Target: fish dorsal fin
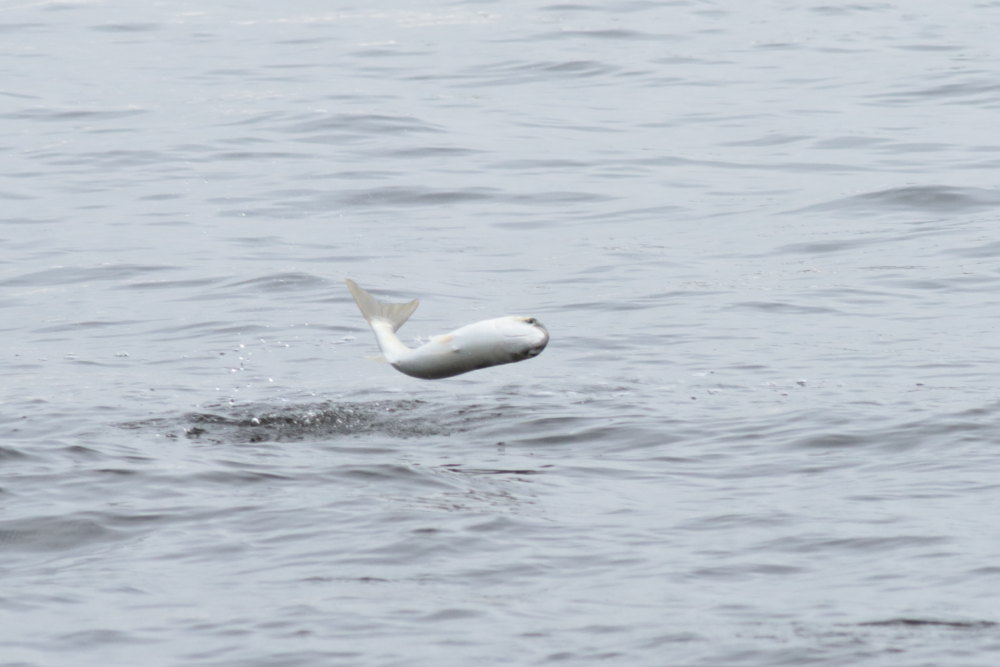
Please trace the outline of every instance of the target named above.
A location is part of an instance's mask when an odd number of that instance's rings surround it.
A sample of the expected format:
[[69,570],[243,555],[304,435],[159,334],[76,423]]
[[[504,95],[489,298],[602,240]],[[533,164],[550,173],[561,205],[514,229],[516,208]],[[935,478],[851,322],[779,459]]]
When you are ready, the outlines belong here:
[[352,280],[347,279],[346,283],[362,314],[369,323],[380,321],[388,323],[394,332],[399,329],[419,306],[419,300],[415,299],[407,303],[400,304],[382,303]]

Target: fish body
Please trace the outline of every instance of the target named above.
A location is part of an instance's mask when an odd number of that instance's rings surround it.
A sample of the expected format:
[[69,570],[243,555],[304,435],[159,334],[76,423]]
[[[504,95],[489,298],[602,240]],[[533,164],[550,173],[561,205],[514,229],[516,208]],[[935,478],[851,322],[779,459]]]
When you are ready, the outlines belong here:
[[487,367],[520,361],[538,356],[548,343],[549,335],[544,326],[533,317],[509,316],[475,322],[447,334],[435,336],[419,347],[410,348],[399,339],[396,332],[420,304],[416,299],[404,304],[393,304],[380,302],[349,278],[346,283],[362,313],[372,329],[385,360],[400,372],[420,379],[440,379]]

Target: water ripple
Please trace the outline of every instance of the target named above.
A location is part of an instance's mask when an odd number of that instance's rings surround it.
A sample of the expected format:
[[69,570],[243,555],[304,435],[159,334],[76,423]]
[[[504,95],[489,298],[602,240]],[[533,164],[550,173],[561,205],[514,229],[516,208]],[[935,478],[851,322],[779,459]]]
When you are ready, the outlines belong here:
[[893,188],[844,197],[788,212],[793,213],[808,211],[831,211],[861,213],[897,210],[922,212],[935,214],[973,212],[992,209],[1000,206],[1000,191],[977,188],[935,185]]

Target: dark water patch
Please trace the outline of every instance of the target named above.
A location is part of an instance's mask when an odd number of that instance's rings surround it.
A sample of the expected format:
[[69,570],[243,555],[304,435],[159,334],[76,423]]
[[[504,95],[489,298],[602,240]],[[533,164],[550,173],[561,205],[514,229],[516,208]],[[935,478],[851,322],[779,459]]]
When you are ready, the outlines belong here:
[[876,2],[878,3],[848,3],[836,5],[825,4],[816,6],[808,9],[816,13],[827,15],[845,16],[862,12],[885,11],[893,8],[892,4]]
[[952,280],[939,280],[917,279],[904,278],[894,279],[885,278],[880,281],[880,284],[907,290],[926,291],[951,292],[956,291],[957,286]]
[[311,156],[300,153],[296,153],[284,151],[253,151],[246,150],[242,151],[223,151],[213,154],[213,158],[224,161],[237,161],[241,162],[252,161],[279,161],[305,159],[311,159]]
[[819,314],[837,314],[841,312],[834,308],[817,306],[809,306],[784,302],[770,301],[767,302],[757,301],[751,302],[740,302],[732,304],[732,307],[759,311],[771,314],[800,315]]
[[132,149],[119,149],[97,152],[75,154],[70,158],[54,160],[51,163],[68,165],[88,163],[94,167],[113,168],[124,168],[154,165],[163,165],[171,160],[167,155],[159,151]]
[[825,254],[846,251],[853,251],[871,245],[882,243],[898,242],[898,237],[863,237],[865,238],[842,239],[804,242],[784,245],[775,249],[774,253]]
[[140,291],[147,290],[168,291],[176,289],[186,293],[190,288],[200,287],[204,287],[220,283],[223,279],[214,277],[199,278],[170,280],[156,280],[152,281],[146,280],[116,286],[116,289],[131,290],[136,290]]
[[544,61],[518,64],[508,69],[508,71],[538,71],[559,76],[567,75],[574,76],[592,76],[614,72],[617,68],[598,61],[588,60],[573,60],[569,61]]
[[930,102],[938,102],[948,104],[968,104],[988,108],[992,108],[1000,104],[1000,85],[994,78],[978,79],[966,81],[950,81],[956,77],[948,75],[949,82],[934,86],[917,88],[873,95],[872,99],[877,100],[882,103],[913,104],[926,104]]
[[[543,117],[533,121],[525,120],[517,122],[520,127],[542,130],[551,130],[560,132],[569,131],[598,134],[617,134],[627,132],[624,128],[605,123],[596,122],[592,123],[584,123],[568,121],[560,118]],[[606,174],[622,177],[646,172],[641,161],[637,160],[633,162],[620,163],[609,161],[602,161],[595,168]]]
[[106,650],[108,646],[124,647],[130,645],[145,645],[158,643],[157,639],[142,636],[138,633],[106,628],[100,628],[53,635],[53,648],[59,651],[74,652],[88,649],[97,651]]
[[[835,163],[815,161],[811,162],[775,162],[747,161],[739,162],[735,161],[696,159],[682,157],[674,155],[660,157],[644,158],[633,160],[629,164],[635,165],[668,167],[673,166],[681,167],[686,166],[724,169],[760,171],[764,170],[785,173],[796,173],[801,172],[818,174],[828,172],[843,174],[854,172],[873,171],[874,168],[862,163]],[[644,127],[654,128],[658,129],[663,127],[663,122],[644,123]]]
[[134,23],[125,23],[103,24],[92,26],[91,30],[102,32],[123,32],[127,33],[136,32],[149,32],[158,30],[162,28],[161,24],[153,23],[142,23],[136,22]]
[[107,320],[103,321],[91,321],[69,322],[37,328],[33,333],[53,333],[83,331],[141,325],[146,322],[136,320]]
[[883,138],[851,135],[847,135],[822,140],[815,142],[813,147],[821,149],[847,149],[866,148],[885,143],[889,140]]
[[[142,195],[137,198],[138,201],[170,201],[183,199],[183,195],[176,193],[157,193],[159,194]],[[175,221],[171,220],[157,223],[160,225],[183,226],[187,226],[188,223],[181,221]]]
[[997,622],[985,620],[959,621],[952,621],[939,619],[913,618],[904,617],[882,620],[862,622],[857,624],[858,626],[879,627],[903,627],[907,628],[928,627],[938,627],[960,629],[979,629],[994,628],[1000,626]]
[[596,11],[598,7],[581,4],[569,3],[555,3],[557,4],[546,5],[539,8],[540,11],[564,12],[575,11],[585,12],[590,11]]
[[[6,191],[0,191],[0,199],[18,201],[27,201],[37,199],[37,197],[23,194]],[[13,221],[6,220],[3,222],[8,223]],[[3,147],[0,147],[0,151],[2,151]]]
[[[57,225],[65,222],[64,217],[50,217],[44,218],[40,217],[12,216],[4,219],[2,224],[9,225],[21,225],[34,227],[44,225]],[[32,178],[32,174],[28,172],[11,175],[14,177]]]
[[416,186],[409,187],[399,186],[388,186],[356,191],[341,191],[338,195],[338,199],[342,205],[354,207],[438,206],[442,205],[494,200],[502,191],[495,188],[478,187],[450,190],[442,190]]
[[5,97],[17,99],[32,100],[36,100],[40,98],[36,95],[30,94],[22,91],[16,91],[6,90],[4,91],[0,91],[0,97]]
[[[847,449],[861,450],[874,448],[891,452],[902,452],[926,448],[954,452],[959,445],[1000,440],[1000,407],[992,403],[982,407],[950,413],[929,411],[927,416],[911,420],[875,419],[857,414],[826,411],[822,426],[816,422],[817,416],[810,412],[790,412],[783,421],[758,424],[736,420],[718,437],[723,442],[737,442],[751,440],[780,443],[795,449],[815,449],[830,452]],[[945,469],[954,464],[954,459],[946,457],[934,462]],[[876,408],[880,405],[858,405],[859,409]],[[801,424],[812,424],[811,428],[803,428]],[[918,382],[917,389],[923,389],[923,384]]]
[[322,476],[331,483],[359,485],[363,487],[375,484],[383,486],[395,493],[433,492],[433,496],[407,497],[407,503],[413,502],[420,506],[434,505],[439,506],[444,502],[439,494],[443,493],[448,497],[457,493],[472,493],[446,476],[439,474],[439,469],[412,464],[389,462],[365,464],[357,463],[337,465],[324,471]]
[[656,34],[634,30],[624,29],[595,29],[591,30],[579,29],[567,29],[565,30],[536,34],[526,38],[520,38],[515,41],[533,41],[578,40],[638,41],[680,41],[687,38],[676,34]]
[[5,279],[0,281],[0,286],[28,286],[33,287],[76,284],[98,281],[105,281],[124,280],[153,273],[174,270],[176,267],[160,265],[107,264],[95,266],[56,267],[39,271],[35,271]]
[[[393,45],[382,47],[375,47],[365,46],[351,52],[351,55],[363,62],[369,59],[386,58],[413,58],[424,57],[434,52],[429,49],[420,50],[411,48],[404,48],[398,44],[391,44]],[[370,72],[376,69],[369,66],[366,63],[361,65],[364,71]]]
[[[240,324],[234,324],[230,321],[207,321],[175,326],[159,326],[147,334],[155,340],[166,341],[188,341],[199,338],[207,340],[215,339],[226,345],[232,344],[234,338],[268,336],[274,332],[266,325]],[[221,300],[226,297],[221,296],[211,297],[193,296],[185,300],[192,301],[204,301]],[[220,352],[218,356],[224,356],[225,352]]]
[[835,537],[798,535],[793,537],[784,537],[766,541],[757,547],[768,552],[774,552],[804,554],[812,554],[820,552],[828,552],[832,554],[840,554],[852,551],[872,557],[880,556],[887,552],[906,552],[917,547],[941,546],[951,542],[947,537],[927,535],[905,535],[850,537],[839,538]]
[[895,48],[906,51],[925,51],[936,52],[961,51],[967,48],[963,45],[922,44],[913,44],[911,45],[904,45],[896,46]]
[[241,485],[260,483],[267,484],[281,482],[297,481],[296,478],[282,474],[260,470],[244,469],[240,470],[215,470],[196,474],[193,478],[219,485],[225,488],[232,488],[232,485]]
[[947,253],[962,257],[977,258],[990,258],[1000,256],[1000,241],[989,241],[981,245],[977,245],[961,248],[957,248],[946,251]]
[[0,552],[57,552],[66,551],[99,542],[118,540],[119,531],[109,528],[99,517],[66,515],[64,516],[38,516],[27,519],[0,521]]
[[[590,192],[572,191],[542,191],[526,194],[509,195],[506,199],[509,203],[530,206],[540,205],[545,206],[562,205],[574,203],[591,203],[608,201],[619,199],[618,197]],[[543,226],[539,221],[519,223],[504,223],[499,226],[538,228]]]
[[147,113],[146,109],[93,110],[58,110],[46,108],[30,108],[6,113],[0,113],[0,118],[12,120],[35,120],[49,122],[82,121],[94,122],[99,121],[114,121]]
[[[991,406],[950,414],[931,411],[926,417],[909,421],[890,418],[890,414],[880,414],[880,405],[859,403],[855,412],[846,404],[839,409],[826,408],[821,414],[810,408],[788,410],[779,416],[724,419],[717,419],[714,427],[700,435],[731,448],[754,443],[767,443],[768,447],[780,446],[794,449],[823,450],[832,453],[841,450],[874,448],[901,451],[927,446],[954,444],[959,438],[982,439],[987,432],[1000,430],[1000,423],[994,424]],[[808,392],[813,383],[801,379],[787,384],[774,385],[773,390]],[[744,475],[745,469],[719,470],[719,476]],[[852,459],[836,458],[836,465],[854,466]],[[775,474],[782,474],[782,466],[775,466]],[[771,466],[773,461],[763,460],[764,466]],[[876,411],[876,417],[865,412]]]
[[[0,445],[0,466],[4,463],[16,460],[21,460],[30,458],[28,454],[21,450],[11,445]],[[12,432],[16,432],[18,429],[11,429]]]
[[[289,120],[289,114],[285,111],[278,111],[269,110],[255,113],[240,113],[235,120],[228,119],[218,123],[218,127],[238,127],[250,125],[258,125],[270,126],[276,123]],[[205,154],[214,152],[212,147],[199,144],[182,144],[176,147],[176,151],[194,154]],[[226,139],[221,143],[244,145],[256,145],[264,141],[259,136],[254,135],[233,139]],[[245,70],[220,70],[208,72],[209,74],[231,76],[242,80],[250,73]]]
[[570,416],[563,417],[538,417],[522,420],[520,424],[520,436],[511,443],[520,446],[558,446],[562,445],[583,446],[589,443],[614,442],[625,434],[622,425],[604,420],[595,425],[591,420]]
[[885,153],[900,154],[917,153],[921,154],[939,152],[946,152],[952,148],[949,144],[930,142],[896,142],[882,146],[878,150]]
[[[441,469],[456,473],[475,475],[499,475],[526,476],[543,474],[545,472],[540,469],[505,469],[483,468],[474,468],[466,467],[460,464],[444,464]],[[544,465],[540,468],[551,468],[551,465]],[[498,443],[498,447],[503,447],[504,443]]]
[[708,531],[715,531],[727,529],[738,529],[750,526],[757,526],[768,529],[775,529],[787,524],[794,519],[794,514],[784,511],[773,511],[767,514],[755,513],[729,513],[718,515],[699,516],[696,520],[691,520],[681,523],[677,526],[677,530]]
[[749,147],[782,145],[795,143],[811,138],[807,135],[770,134],[754,139],[725,142],[721,142],[720,145],[725,146],[745,146]]
[[773,42],[759,43],[753,45],[753,48],[759,49],[776,50],[794,50],[798,51],[802,46],[796,42],[778,41]]
[[588,212],[575,212],[573,218],[574,222],[605,223],[610,220],[614,220],[618,224],[628,221],[636,222],[637,221],[646,222],[652,219],[668,219],[681,216],[689,210],[684,207],[671,205],[658,205],[649,207],[621,209],[610,211]]
[[120,424],[121,428],[157,431],[169,438],[181,437],[218,444],[321,440],[374,433],[400,438],[447,435],[461,428],[462,417],[460,412],[449,420],[435,414],[430,405],[421,400],[403,400],[360,403],[337,403],[329,402],[273,408],[258,406],[242,406],[220,405],[210,412],[194,412],[178,418],[159,418]]
[[255,293],[278,293],[294,291],[300,291],[305,288],[317,288],[329,286],[327,281],[312,274],[301,272],[286,272],[273,274],[236,282],[226,286],[226,290],[234,288]]
[[485,85],[492,86],[517,85],[536,82],[550,82],[561,79],[588,79],[600,77],[612,76],[621,70],[617,66],[590,60],[571,60],[567,61],[537,61],[533,62],[515,61],[500,63],[485,68],[479,67],[469,72],[467,85],[478,87]]
[[841,433],[836,432],[832,433],[822,433],[809,435],[798,439],[795,444],[798,447],[829,449],[849,447],[861,447],[870,443],[872,437],[868,434],[863,434]]
[[910,186],[876,191],[837,199],[827,202],[786,212],[791,213],[814,211],[836,211],[860,213],[874,213],[890,211],[910,211],[936,214],[976,212],[1000,207],[1000,191],[968,187],[936,186]]
[[555,169],[583,169],[589,167],[587,163],[563,158],[551,157],[535,158],[504,159],[491,164],[493,168],[514,170],[520,173],[537,173],[542,174],[550,172]]
[[915,420],[904,422],[880,429],[874,436],[874,440],[899,447],[911,447],[919,443],[933,443],[945,446],[953,446],[962,442],[994,442],[1000,439],[1000,404],[991,403],[984,406],[953,413],[934,414]]
[[806,568],[801,567],[768,563],[751,563],[745,563],[721,565],[695,568],[687,575],[698,578],[732,580],[737,581],[748,577],[763,576],[788,577],[806,572]]
[[[31,31],[47,30],[51,27],[43,23],[27,22],[18,23],[11,22],[7,23],[0,23],[0,34],[7,33],[11,33],[19,35]],[[5,92],[0,94],[14,94]]]
[[[441,133],[443,129],[414,117],[373,114],[328,114],[320,116],[313,115],[285,126],[282,131],[294,134],[318,135],[330,137],[340,136],[344,133],[355,135],[370,135],[374,137],[380,137],[388,135],[408,135],[416,133]],[[329,135],[333,131],[338,135]]]
[[103,460],[106,456],[100,451],[92,447],[77,444],[64,447],[61,451],[69,457],[78,461],[86,461]]
[[[450,146],[420,146],[409,148],[395,148],[382,152],[383,156],[412,159],[421,159],[441,157],[462,157],[480,154],[486,151],[466,147]],[[358,177],[367,177],[388,176],[387,171],[379,174],[358,174]],[[343,177],[347,173],[338,175]]]

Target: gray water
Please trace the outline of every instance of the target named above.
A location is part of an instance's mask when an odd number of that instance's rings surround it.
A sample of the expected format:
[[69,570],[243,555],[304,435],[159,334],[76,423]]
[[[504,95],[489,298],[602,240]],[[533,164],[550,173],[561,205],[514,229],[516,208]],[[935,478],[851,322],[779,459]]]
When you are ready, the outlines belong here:
[[[0,666],[480,665],[994,665],[1000,648],[1000,337],[1000,133],[1000,3],[994,2],[484,2],[58,2],[15,0],[0,7],[0,147]],[[348,276],[388,300],[423,300],[402,333],[407,341],[506,313],[538,316],[553,338],[540,358],[436,382],[414,380],[372,360],[377,346],[342,282]]]

